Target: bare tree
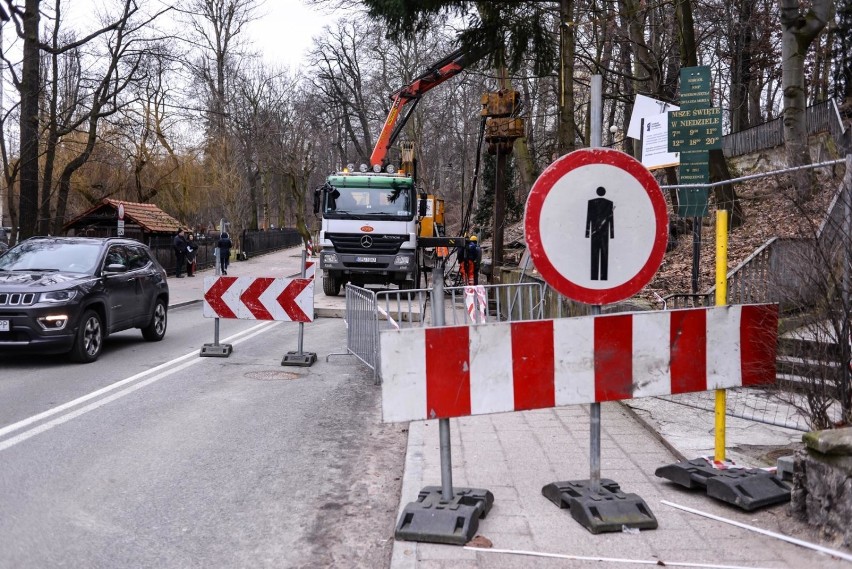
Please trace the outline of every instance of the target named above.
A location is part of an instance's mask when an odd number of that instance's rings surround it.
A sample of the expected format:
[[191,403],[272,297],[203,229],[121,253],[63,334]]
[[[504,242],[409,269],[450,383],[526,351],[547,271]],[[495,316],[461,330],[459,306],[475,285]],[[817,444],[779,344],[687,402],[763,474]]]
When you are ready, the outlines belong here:
[[[784,133],[789,163],[792,167],[810,164],[807,127],[805,117],[806,104],[805,71],[804,67],[806,55],[811,44],[827,24],[832,4],[832,0],[813,0],[805,11],[798,0],[779,0],[782,29],[782,76],[784,107]],[[796,195],[799,200],[806,200],[813,189],[810,176],[805,173],[795,176]]]
[[209,109],[208,127],[213,138],[224,136],[228,106],[227,95],[228,89],[226,84],[229,66],[235,67],[239,38],[246,25],[257,17],[258,0],[187,0],[187,6],[184,12],[190,16],[189,23],[195,33],[191,41],[201,50],[201,55],[193,65],[195,73],[202,79],[208,90],[209,99],[208,103]]

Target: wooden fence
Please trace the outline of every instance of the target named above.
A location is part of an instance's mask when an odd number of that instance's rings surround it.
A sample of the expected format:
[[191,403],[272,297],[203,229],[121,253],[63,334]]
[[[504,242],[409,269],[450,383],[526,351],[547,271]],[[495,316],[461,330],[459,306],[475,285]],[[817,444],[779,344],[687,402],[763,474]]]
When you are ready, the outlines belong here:
[[[724,156],[729,157],[744,155],[779,146],[784,145],[783,118],[779,117],[770,121],[745,130],[723,136],[722,145]],[[806,109],[806,120],[809,135],[826,132],[830,133],[839,147],[843,146],[844,129],[837,106],[834,100],[827,100],[816,104]]]

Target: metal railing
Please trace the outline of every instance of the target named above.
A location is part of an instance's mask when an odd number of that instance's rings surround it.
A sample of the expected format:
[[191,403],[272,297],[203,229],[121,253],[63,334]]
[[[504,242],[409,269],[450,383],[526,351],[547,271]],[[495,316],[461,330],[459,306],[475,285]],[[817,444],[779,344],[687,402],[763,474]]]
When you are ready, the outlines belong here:
[[[373,370],[376,383],[380,383],[380,351],[379,332],[382,330],[432,326],[434,319],[432,312],[432,289],[395,290],[375,291],[347,284],[345,318],[347,329],[346,355],[353,355]],[[542,284],[534,282],[518,284],[483,285],[476,287],[450,287],[443,289],[444,299],[444,324],[450,326],[466,325],[474,323],[529,321],[543,319]]]

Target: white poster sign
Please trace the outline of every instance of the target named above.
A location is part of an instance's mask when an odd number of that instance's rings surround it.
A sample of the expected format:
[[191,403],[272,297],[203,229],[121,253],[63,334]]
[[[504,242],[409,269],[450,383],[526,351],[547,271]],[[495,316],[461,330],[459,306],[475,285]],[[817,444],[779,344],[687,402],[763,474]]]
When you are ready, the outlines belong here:
[[636,139],[641,139],[641,123],[642,119],[654,116],[671,111],[681,109],[676,105],[656,100],[643,95],[637,95],[634,104],[633,110],[627,132],[627,136]]
[[668,117],[666,112],[657,116],[645,117],[642,129],[642,164],[650,170],[678,165],[680,162],[679,153],[668,153]]

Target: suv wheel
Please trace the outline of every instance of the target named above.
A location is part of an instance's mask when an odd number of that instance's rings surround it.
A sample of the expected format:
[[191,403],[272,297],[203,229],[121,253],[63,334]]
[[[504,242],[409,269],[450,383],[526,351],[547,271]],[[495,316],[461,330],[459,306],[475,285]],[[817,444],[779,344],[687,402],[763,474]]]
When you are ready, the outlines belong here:
[[78,329],[70,355],[71,359],[76,362],[89,363],[97,360],[102,350],[103,342],[104,338],[101,318],[97,312],[93,310],[86,310],[83,315],[81,321],[81,325]]
[[149,324],[142,328],[142,335],[145,340],[153,342],[162,340],[165,335],[167,324],[167,308],[163,299],[158,298],[155,303],[153,312]]

